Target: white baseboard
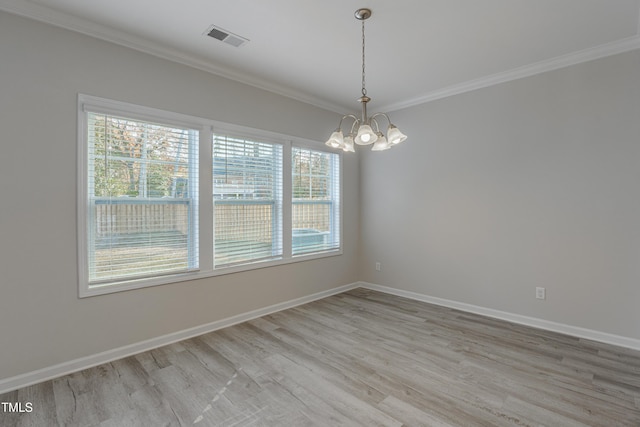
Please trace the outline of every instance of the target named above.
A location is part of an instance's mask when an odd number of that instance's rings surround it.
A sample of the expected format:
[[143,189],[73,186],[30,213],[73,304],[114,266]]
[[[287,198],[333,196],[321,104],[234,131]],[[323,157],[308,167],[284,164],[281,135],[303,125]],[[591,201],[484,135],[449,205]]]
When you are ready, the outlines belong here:
[[428,303],[486,316],[540,329],[605,343],[640,351],[640,340],[569,325],[492,309],[435,297],[409,291],[374,284],[365,282],[357,282],[360,287]]
[[213,322],[100,353],[66,362],[5,379],[0,380],[0,394],[8,392],[116,360],[156,348],[217,330],[334,295],[360,287],[385,293],[499,319],[540,329],[556,332],[640,351],[640,340],[539,319],[440,298],[365,282],[358,282],[248,312]]
[[0,380],[0,394],[8,392],[89,368],[153,349],[197,336],[270,314],[334,295],[359,287],[358,282],[292,300],[255,310],[210,323],[165,335],[93,355],[73,360],[16,376]]

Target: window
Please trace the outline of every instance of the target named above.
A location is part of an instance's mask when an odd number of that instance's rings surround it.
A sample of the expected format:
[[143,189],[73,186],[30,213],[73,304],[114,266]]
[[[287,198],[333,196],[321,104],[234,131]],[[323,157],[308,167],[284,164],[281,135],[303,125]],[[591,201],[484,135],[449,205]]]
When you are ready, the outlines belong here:
[[336,249],[340,247],[339,214],[340,187],[339,182],[339,158],[338,154],[293,147],[292,152],[292,251],[293,255]]
[[215,243],[214,256],[214,267],[219,267],[266,260],[282,257],[282,146],[280,145],[223,136],[213,135],[213,178],[214,234]]
[[294,140],[286,136],[84,95],[78,95],[78,127],[79,131],[78,240],[80,296],[89,296],[234,272],[333,255],[341,254],[340,223],[340,155],[316,149],[318,142]]
[[188,182],[197,182],[196,142],[198,138],[198,130],[182,128],[88,111],[87,116],[88,172],[88,280],[90,285],[113,281],[194,270],[199,268],[195,234],[197,219],[197,191],[189,187]]

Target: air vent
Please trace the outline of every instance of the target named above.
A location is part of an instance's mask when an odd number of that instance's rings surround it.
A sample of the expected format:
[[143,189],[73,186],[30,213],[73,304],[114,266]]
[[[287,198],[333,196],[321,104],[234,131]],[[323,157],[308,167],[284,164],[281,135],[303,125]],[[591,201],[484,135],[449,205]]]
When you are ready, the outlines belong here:
[[213,38],[235,47],[239,47],[243,45],[249,41],[249,40],[243,37],[234,34],[221,28],[214,25],[211,25],[205,32],[206,35]]

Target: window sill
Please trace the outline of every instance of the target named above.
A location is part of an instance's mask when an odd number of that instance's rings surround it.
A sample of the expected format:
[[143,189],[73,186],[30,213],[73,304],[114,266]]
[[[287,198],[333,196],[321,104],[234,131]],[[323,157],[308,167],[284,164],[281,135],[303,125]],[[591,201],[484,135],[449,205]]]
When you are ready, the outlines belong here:
[[337,249],[318,253],[297,255],[290,258],[263,262],[259,262],[222,268],[210,271],[200,271],[175,274],[151,278],[121,281],[91,286],[85,285],[80,287],[79,297],[83,298],[120,292],[187,281],[238,273],[272,267],[342,255],[342,249]]

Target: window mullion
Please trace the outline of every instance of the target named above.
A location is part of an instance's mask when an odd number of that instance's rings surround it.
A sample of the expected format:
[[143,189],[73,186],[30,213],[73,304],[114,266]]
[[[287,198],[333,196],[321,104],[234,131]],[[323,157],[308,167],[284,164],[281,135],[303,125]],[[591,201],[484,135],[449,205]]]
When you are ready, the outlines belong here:
[[282,229],[283,249],[283,256],[286,260],[292,257],[292,204],[293,200],[292,189],[293,176],[292,157],[292,145],[290,140],[283,145],[283,161],[282,165],[283,187],[283,201],[282,206],[283,212]]
[[214,220],[215,222],[213,199],[213,167],[212,156],[213,134],[212,127],[205,127],[200,131],[199,152],[199,210],[200,214],[199,227],[199,254],[201,270],[206,271],[213,270],[214,248]]
[[334,246],[338,242],[338,246],[342,246],[342,229],[341,225],[343,221],[341,217],[341,187],[342,183],[341,170],[341,165],[342,157],[334,157],[330,164],[331,182],[331,226]]

